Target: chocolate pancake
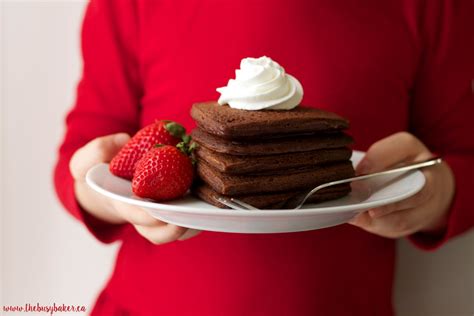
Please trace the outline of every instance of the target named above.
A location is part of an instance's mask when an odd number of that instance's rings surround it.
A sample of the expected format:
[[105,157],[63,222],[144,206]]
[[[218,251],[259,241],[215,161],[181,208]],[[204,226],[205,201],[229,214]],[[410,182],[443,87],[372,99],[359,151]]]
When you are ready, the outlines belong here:
[[237,195],[276,192],[293,191],[310,187],[314,187],[323,183],[350,177],[354,175],[354,171],[351,161],[339,162],[308,170],[291,173],[286,173],[275,175],[231,175],[220,172],[203,161],[200,161],[197,165],[197,173],[201,179],[219,193],[226,195]]
[[353,142],[351,137],[341,132],[325,134],[319,134],[300,136],[287,137],[275,139],[270,139],[263,141],[257,138],[252,141],[242,142],[244,141],[229,141],[205,132],[199,128],[192,131],[193,140],[202,146],[219,153],[235,155],[247,155],[251,156],[258,155],[270,155],[288,153],[312,151],[322,149],[341,148],[349,145]]
[[272,137],[278,135],[288,135],[295,134],[314,133],[324,131],[337,131],[348,128],[349,124],[347,120],[333,113],[317,109],[299,106],[291,110],[270,110],[250,111],[234,109],[226,105],[221,106],[216,102],[195,103],[191,110],[191,115],[199,127],[209,133],[227,139],[246,139],[258,137]]
[[284,170],[319,165],[325,163],[349,160],[351,156],[352,150],[346,147],[331,149],[324,149],[298,153],[258,156],[249,157],[224,154],[213,151],[203,146],[199,146],[195,152],[197,159],[206,162],[212,167],[223,173],[232,174],[242,174],[266,171]]
[[[255,207],[263,209],[276,209],[293,208],[294,201],[292,198],[304,192],[309,191],[310,187],[307,190],[291,192],[278,193],[262,194],[251,195],[233,196]],[[336,199],[346,195],[351,191],[349,183],[338,186],[330,187],[319,191],[308,199],[308,203],[316,203],[328,200]],[[200,184],[192,188],[192,193],[201,199],[211,204],[221,208],[229,208],[216,200],[216,197],[230,197],[219,194],[206,184]]]

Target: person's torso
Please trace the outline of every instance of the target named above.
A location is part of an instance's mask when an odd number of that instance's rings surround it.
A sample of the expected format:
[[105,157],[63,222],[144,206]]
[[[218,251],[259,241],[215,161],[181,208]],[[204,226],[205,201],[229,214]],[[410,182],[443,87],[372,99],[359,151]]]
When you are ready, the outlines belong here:
[[[375,141],[395,132],[407,129],[411,86],[415,77],[419,54],[416,30],[411,29],[410,8],[404,8],[403,1],[265,0],[243,0],[237,1],[217,0],[157,1],[138,1],[140,72],[144,94],[140,102],[142,126],[156,119],[171,119],[183,123],[189,130],[195,126],[188,113],[193,103],[218,99],[216,88],[227,84],[242,58],[268,56],[280,63],[288,72],[300,80],[304,89],[303,104],[330,110],[351,120],[350,134],[355,138],[355,148],[363,150]],[[136,234],[130,234],[121,249],[116,270],[109,286],[111,294],[126,306],[128,300],[135,303],[130,309],[156,311],[156,315],[390,315],[394,252],[394,241],[368,234],[348,224],[322,230],[290,234],[246,235],[205,232],[190,240],[157,246],[152,245]]]

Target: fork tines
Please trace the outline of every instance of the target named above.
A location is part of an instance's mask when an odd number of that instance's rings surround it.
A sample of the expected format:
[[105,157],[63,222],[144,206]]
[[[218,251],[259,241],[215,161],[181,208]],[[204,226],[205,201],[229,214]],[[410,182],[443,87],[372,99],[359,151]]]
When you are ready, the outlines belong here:
[[223,197],[214,197],[218,202],[227,206],[231,208],[231,209],[240,210],[256,210],[256,208],[244,202],[237,199],[232,198],[230,199]]

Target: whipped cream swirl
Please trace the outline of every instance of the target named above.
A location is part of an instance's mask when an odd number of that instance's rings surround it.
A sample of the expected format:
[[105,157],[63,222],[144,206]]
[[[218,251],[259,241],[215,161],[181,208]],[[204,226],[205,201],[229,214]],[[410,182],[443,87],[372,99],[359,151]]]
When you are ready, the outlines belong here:
[[300,104],[303,96],[303,88],[299,81],[294,77],[286,73],[283,67],[268,57],[264,56],[259,58],[245,58],[241,60],[240,69],[236,70],[236,79],[230,79],[226,87],[216,89],[221,95],[218,101],[219,105],[228,104],[231,108],[246,110],[260,110],[264,109],[277,110],[289,110],[294,108]]

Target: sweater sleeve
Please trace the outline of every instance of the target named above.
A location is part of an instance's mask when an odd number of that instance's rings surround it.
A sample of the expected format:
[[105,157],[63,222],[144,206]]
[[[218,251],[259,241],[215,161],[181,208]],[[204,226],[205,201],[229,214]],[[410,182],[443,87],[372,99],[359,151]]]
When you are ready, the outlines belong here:
[[74,190],[74,182],[69,170],[69,160],[76,150],[94,138],[105,135],[120,132],[134,133],[139,123],[139,99],[141,94],[137,56],[138,39],[136,15],[132,0],[117,1],[113,0],[92,0],[88,5],[83,22],[82,39],[83,70],[81,79],[77,89],[77,95],[75,104],[68,114],[66,120],[66,132],[59,153],[54,175],[54,182],[57,194],[64,207],[76,218],[83,222],[96,238],[107,243],[117,240],[127,229],[127,225],[112,225],[101,221],[84,211],[76,200]]
[[474,184],[474,102],[473,94],[474,84],[474,1],[464,0],[455,1],[447,0],[428,0],[425,5],[422,36],[424,43],[424,51],[415,89],[410,121],[412,132],[416,135],[433,151],[441,155],[453,171],[455,178],[455,196],[450,209],[448,224],[443,234],[439,236],[431,236],[426,234],[418,233],[408,237],[414,244],[422,249],[429,250],[436,249],[449,239],[470,229],[474,224],[474,207],[472,201],[472,191]]

